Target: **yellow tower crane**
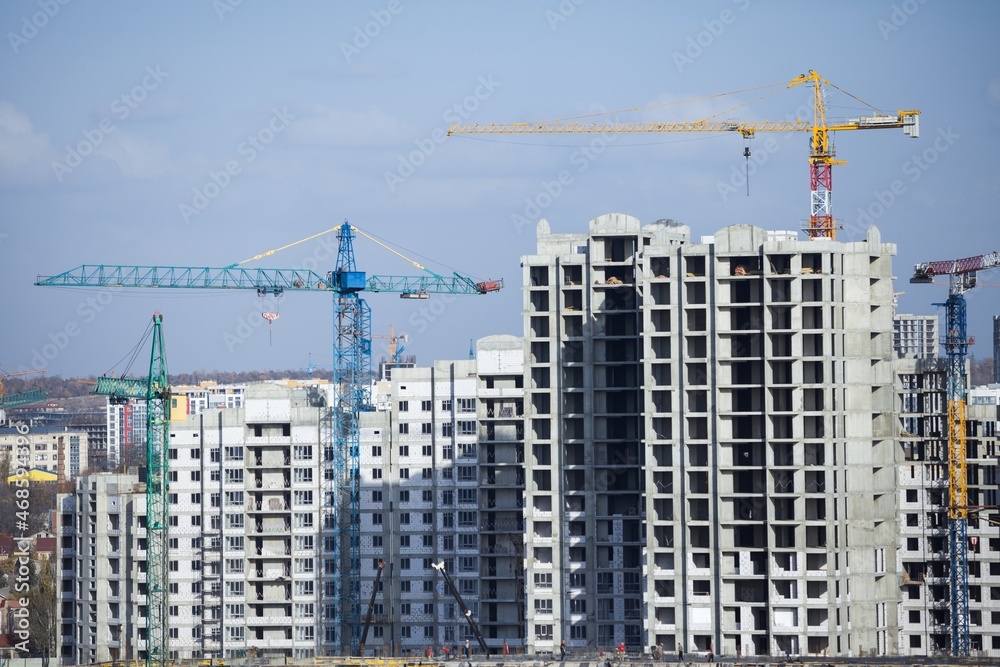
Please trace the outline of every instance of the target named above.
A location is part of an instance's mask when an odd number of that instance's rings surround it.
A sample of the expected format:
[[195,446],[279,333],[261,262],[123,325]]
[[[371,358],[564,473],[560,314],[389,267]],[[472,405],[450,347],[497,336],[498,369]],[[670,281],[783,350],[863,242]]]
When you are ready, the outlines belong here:
[[[743,122],[717,119],[720,114],[693,121],[667,122],[614,122],[610,123],[578,122],[574,118],[539,122],[468,124],[451,124],[448,134],[558,134],[581,133],[673,133],[696,132],[703,133],[738,132],[747,140],[759,132],[809,132],[811,137],[809,157],[810,173],[811,207],[807,232],[811,239],[835,239],[836,233],[832,210],[832,166],[847,163],[836,159],[830,133],[841,130],[902,128],[906,135],[915,138],[919,135],[919,110],[901,110],[894,114],[883,112],[832,84],[811,69],[808,74],[800,75],[785,84],[775,84],[711,96],[716,97],[783,85],[786,89],[808,84],[813,86],[813,120]],[[827,120],[823,85],[836,88],[875,111],[874,115],[864,116],[830,124]],[[748,147],[743,154],[748,158],[750,154]]]

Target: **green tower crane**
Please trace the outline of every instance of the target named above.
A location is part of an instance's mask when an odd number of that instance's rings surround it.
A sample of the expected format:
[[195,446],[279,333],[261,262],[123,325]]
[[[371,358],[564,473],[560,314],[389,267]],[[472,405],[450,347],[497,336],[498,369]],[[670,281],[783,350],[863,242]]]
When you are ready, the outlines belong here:
[[167,667],[169,657],[168,644],[168,513],[170,392],[167,376],[165,351],[162,334],[162,315],[156,312],[152,322],[152,347],[148,377],[144,379],[99,377],[93,393],[108,396],[112,403],[122,403],[132,399],[145,401],[147,405],[146,514],[147,556],[147,596],[146,667]]

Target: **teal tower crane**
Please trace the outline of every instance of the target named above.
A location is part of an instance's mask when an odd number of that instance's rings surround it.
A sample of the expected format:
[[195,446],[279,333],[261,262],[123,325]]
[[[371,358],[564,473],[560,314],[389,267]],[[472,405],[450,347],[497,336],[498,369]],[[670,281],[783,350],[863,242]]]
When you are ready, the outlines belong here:
[[122,403],[132,399],[145,401],[147,405],[146,504],[147,565],[147,625],[145,662],[147,667],[167,667],[169,658],[168,646],[169,626],[168,603],[168,550],[169,514],[168,510],[170,394],[162,332],[162,315],[156,312],[152,322],[152,345],[148,378],[143,379],[98,377],[93,393],[108,396],[112,403]]

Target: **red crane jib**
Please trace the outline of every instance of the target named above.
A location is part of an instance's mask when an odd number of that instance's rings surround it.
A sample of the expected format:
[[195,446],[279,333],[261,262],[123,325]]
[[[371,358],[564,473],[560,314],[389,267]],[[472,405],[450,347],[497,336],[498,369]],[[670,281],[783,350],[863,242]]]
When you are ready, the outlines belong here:
[[993,252],[988,254],[956,260],[929,262],[926,265],[926,272],[930,275],[959,274],[968,273],[985,269],[1000,266],[1000,252]]

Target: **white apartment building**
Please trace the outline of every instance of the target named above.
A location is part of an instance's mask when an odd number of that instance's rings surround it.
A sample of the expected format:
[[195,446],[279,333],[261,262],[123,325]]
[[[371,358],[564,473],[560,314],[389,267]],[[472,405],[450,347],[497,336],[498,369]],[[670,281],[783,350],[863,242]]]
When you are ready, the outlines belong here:
[[[243,383],[231,384],[220,384],[213,381],[203,381],[196,385],[177,385],[171,387],[171,396],[177,403],[172,405],[172,409],[183,408],[186,415],[196,415],[205,410],[213,408],[224,409],[234,409],[242,406],[247,384]],[[183,397],[183,404],[180,402]]]
[[896,489],[892,359],[892,245],[882,243],[875,227],[862,242],[798,241],[794,233],[772,233],[747,225],[732,225],[694,244],[687,227],[667,220],[643,226],[635,218],[614,213],[591,220],[587,234],[553,234],[544,220],[537,225],[537,253],[523,257],[525,338],[528,356],[525,374],[526,532],[528,651],[554,650],[564,638],[571,650],[625,644],[633,652],[656,645],[735,655],[895,653],[897,636]]
[[893,348],[897,356],[904,358],[937,358],[940,345],[939,318],[935,315],[920,315],[898,314],[893,317]]
[[[45,426],[41,427],[29,427],[26,433],[22,433],[15,427],[0,427],[0,455],[6,455],[11,462],[11,472],[19,465],[28,469],[36,468],[56,473],[59,481],[68,481],[86,471],[89,465],[89,456],[88,435],[86,431],[64,427]],[[28,449],[21,449],[22,445],[26,445]]]
[[468,639],[477,654],[482,652],[472,630],[459,611],[458,602],[432,564],[443,562],[465,605],[470,609],[491,652],[499,653],[505,640],[514,649],[523,644],[523,441],[523,347],[520,337],[494,336],[477,341],[477,360],[440,361],[428,368],[397,368],[378,391],[380,403],[389,409],[362,414],[361,459],[361,616],[365,614],[380,563],[384,565],[367,642],[368,649],[384,655],[423,655],[429,646],[437,656],[443,647],[455,650]]
[[[327,410],[327,397],[313,388],[292,389],[274,384],[248,385],[241,408],[208,408],[171,423],[170,443],[169,616],[170,655],[174,659],[238,656],[251,649],[273,657],[305,658],[319,654],[323,635],[321,486],[324,473],[320,427]],[[123,487],[85,478],[73,504],[64,506],[63,548],[72,548],[76,575],[86,594],[109,565],[104,543],[105,503],[110,508]],[[113,620],[129,614],[138,620],[129,645],[141,650],[145,642],[144,614],[131,610],[104,611],[99,594],[87,608],[77,606],[72,621],[78,628],[67,645],[64,637],[63,653],[86,663],[111,658],[108,637],[114,636]],[[137,539],[116,546],[133,549],[122,561],[123,568],[134,562],[139,569],[120,581],[137,588],[127,594],[131,605],[144,604],[145,568],[141,565],[145,557],[144,498],[133,498],[128,522]],[[116,598],[126,601],[124,589]]]
[[127,467],[140,465],[145,460],[147,417],[145,401],[130,400],[123,402],[112,402],[109,397],[107,405],[107,464],[110,469],[123,464]]

